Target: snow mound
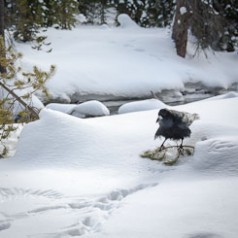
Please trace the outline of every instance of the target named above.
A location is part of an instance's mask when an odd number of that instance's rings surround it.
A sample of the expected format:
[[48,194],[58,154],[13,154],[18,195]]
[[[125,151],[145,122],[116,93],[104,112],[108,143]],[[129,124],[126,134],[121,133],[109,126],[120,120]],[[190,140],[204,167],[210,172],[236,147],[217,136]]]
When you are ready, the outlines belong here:
[[49,109],[65,113],[70,115],[72,111],[76,106],[76,104],[65,104],[55,103],[51,103],[47,105],[46,108]]
[[117,19],[119,23],[121,28],[139,28],[139,26],[126,14],[120,14]]
[[[146,164],[146,170],[150,167],[154,169],[161,164],[156,165],[151,161],[140,160],[140,154],[144,151],[159,146],[163,138],[154,141],[153,137],[155,132],[158,127],[155,122],[157,116],[158,110],[153,110],[119,115],[111,117],[104,117],[84,120],[55,111],[47,109],[43,109],[40,114],[40,120],[27,125],[22,132],[15,158],[27,164],[37,163],[37,167],[52,164],[55,166],[93,167],[111,168],[121,172],[122,169],[129,174],[133,171],[137,171]],[[209,160],[209,155],[205,154],[207,146],[210,146],[209,141],[222,137],[231,138],[231,146],[227,145],[227,150],[223,151],[222,157],[227,157],[231,154],[229,148],[234,149],[233,154],[237,155],[236,147],[234,141],[238,134],[237,119],[238,121],[238,111],[229,109],[235,107],[237,103],[237,98],[220,100],[205,101],[174,107],[177,110],[197,113],[201,116],[200,120],[194,122],[191,127],[192,134],[190,138],[186,138],[184,143],[188,145],[194,145],[196,152],[194,156],[203,164],[202,160]],[[215,157],[219,157],[219,153],[215,154],[211,151]],[[227,160],[228,166],[231,166],[231,161]],[[39,144],[41,145],[40,154],[38,151]],[[127,171],[123,169],[127,166]],[[35,131],[38,132],[36,136]]]
[[[108,109],[104,104],[100,102],[95,100],[91,100],[80,104],[75,107],[72,111],[71,115],[79,117],[83,117],[100,116],[106,116],[110,115],[110,111]],[[80,116],[81,115],[83,116]]]
[[194,156],[193,165],[195,169],[198,169],[204,172],[204,170],[210,170],[210,172],[214,172],[224,174],[224,173],[228,174],[228,173],[236,175],[238,170],[238,156],[237,158],[238,150],[238,136],[224,136],[222,137],[218,137],[207,140],[202,141],[196,144],[196,152]]
[[157,99],[146,99],[148,100],[144,100],[133,102],[127,103],[122,105],[118,110],[119,115],[120,114],[132,112],[143,111],[151,110],[155,109],[159,109],[167,107],[168,106],[161,101]]
[[77,117],[82,118],[89,117],[106,116],[110,115],[110,112],[106,106],[102,103],[96,100],[92,100],[79,104],[67,104],[51,103],[46,106],[46,108],[54,110],[61,112]]
[[[121,172],[129,174],[129,171],[134,171],[150,162],[140,159],[139,155],[142,149],[151,147],[151,143],[154,143],[153,136],[153,131],[145,132],[140,130],[145,124],[144,115],[139,120],[137,115],[133,115],[133,120],[138,121],[134,125],[127,121],[127,117],[121,117],[117,119],[113,117],[105,117],[90,119],[82,119],[70,116],[63,113],[48,109],[43,109],[40,114],[40,120],[26,125],[21,136],[14,159],[25,166],[27,165],[40,167],[51,166],[58,167],[91,168],[111,168]],[[144,141],[142,139],[145,134],[149,138]],[[153,128],[156,123],[150,123]],[[128,150],[130,150],[130,155],[128,159]],[[130,134],[124,133],[130,131]],[[35,130],[38,132],[36,136]],[[29,143],[32,146],[29,148]],[[125,167],[129,168],[126,171]]]

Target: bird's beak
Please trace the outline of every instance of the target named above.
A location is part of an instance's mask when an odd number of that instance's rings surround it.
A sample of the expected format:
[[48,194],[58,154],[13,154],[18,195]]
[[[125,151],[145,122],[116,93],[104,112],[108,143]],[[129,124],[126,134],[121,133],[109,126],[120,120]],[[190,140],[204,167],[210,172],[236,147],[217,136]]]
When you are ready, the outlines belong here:
[[161,116],[160,116],[159,115],[156,121],[157,124],[162,118]]

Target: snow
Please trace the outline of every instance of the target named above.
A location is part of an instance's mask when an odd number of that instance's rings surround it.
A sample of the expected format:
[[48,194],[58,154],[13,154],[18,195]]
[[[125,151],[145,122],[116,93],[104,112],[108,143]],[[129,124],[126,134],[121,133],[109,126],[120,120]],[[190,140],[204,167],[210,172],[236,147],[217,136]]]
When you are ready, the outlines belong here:
[[[83,119],[69,115],[74,113],[110,115],[108,109],[100,102],[93,100],[83,104],[66,105],[52,104],[42,109],[39,120],[25,125],[20,135],[15,155],[9,159],[0,159],[0,238],[67,238],[71,237],[104,238],[126,237],[131,238],[173,238],[237,238],[238,188],[238,107],[238,95],[236,91],[180,106],[169,106],[156,99],[143,100],[122,105],[117,115]],[[201,82],[208,86],[221,86],[228,87],[233,83],[237,83],[237,55],[232,53],[222,53],[210,54],[208,59],[203,56],[192,58],[193,45],[188,46],[189,54],[185,60],[175,56],[174,46],[166,29],[142,29],[138,27],[127,27],[130,23],[128,18],[122,16],[121,23],[124,22],[120,28],[81,26],[72,31],[59,31],[51,29],[47,32],[53,48],[52,53],[31,50],[31,45],[16,43],[16,47],[24,52],[23,66],[28,68],[36,64],[46,68],[52,63],[57,65],[57,71],[54,77],[48,84],[51,94],[56,97],[60,96],[70,101],[69,97],[78,93],[82,95],[113,95],[140,96],[164,89],[182,89],[185,82]],[[167,166],[160,161],[154,161],[139,157],[144,151],[157,148],[164,138],[154,139],[154,134],[158,127],[155,122],[158,114],[158,110],[163,107],[199,114],[200,118],[191,125],[192,137],[185,139],[184,144],[195,146],[195,153],[191,156],[182,156],[174,166]]]
[[238,180],[237,176],[238,164],[237,156],[238,150],[238,129],[237,125],[238,115],[237,107],[238,97],[228,97],[224,94],[223,99],[205,100],[180,106],[172,107],[177,110],[199,113],[201,119],[192,124],[192,136],[184,142],[190,145],[195,145],[195,152],[193,156],[181,158],[175,166],[167,166],[160,162],[140,158],[140,154],[145,150],[154,148],[160,144],[163,139],[154,141],[153,137],[157,127],[155,121],[157,117],[158,109],[90,119],[81,119],[47,108],[41,111],[40,120],[26,125],[22,131],[15,156],[10,159],[1,160],[1,172],[0,205],[1,213],[0,226],[1,237],[67,237],[75,236],[90,237],[182,237],[218,237],[235,238],[238,232],[236,218],[238,210],[237,202],[238,196]]
[[120,25],[120,27],[125,28],[130,28],[128,29],[133,28],[131,29],[139,27],[127,14],[126,14],[120,14],[117,18],[118,21]]
[[184,7],[180,7],[180,8],[179,11],[180,9],[180,14],[183,15],[186,13],[187,13],[187,8],[183,6]]
[[[216,52],[207,52],[207,59],[202,51],[197,57],[193,57],[197,46],[190,42],[188,46],[188,51],[187,58],[183,59],[177,56],[169,29],[151,28],[141,28],[137,26],[125,15],[120,15],[119,20],[122,25],[118,27],[92,26],[86,26],[80,25],[72,31],[60,31],[52,28],[43,34],[48,36],[47,41],[53,43],[49,46],[44,46],[41,51],[33,50],[30,44],[24,44],[16,43],[16,48],[23,53],[22,65],[24,69],[30,69],[34,64],[46,70],[53,64],[57,66],[56,72],[52,79],[47,83],[50,93],[53,98],[62,98],[70,102],[80,101],[81,97],[85,95],[92,95],[91,99],[95,99],[94,95],[103,95],[110,98],[115,97],[124,97],[128,98],[139,97],[147,97],[151,95],[151,92],[159,92],[164,89],[184,90],[184,83],[195,83],[200,82],[209,87],[220,87],[229,88],[233,83],[237,83],[238,67],[237,69],[238,57],[236,53]],[[51,53],[47,53],[48,49],[53,49]]]
[[157,99],[149,99],[145,100],[141,100],[139,101],[126,103],[119,107],[118,112],[119,114],[133,112],[139,111],[143,111],[155,109],[160,109],[166,107],[166,105],[161,101]]
[[47,108],[58,111],[63,112],[67,114],[82,118],[86,117],[105,116],[110,115],[110,112],[108,108],[102,103],[96,100],[92,100],[79,104],[67,104],[51,103],[46,106],[46,108]]

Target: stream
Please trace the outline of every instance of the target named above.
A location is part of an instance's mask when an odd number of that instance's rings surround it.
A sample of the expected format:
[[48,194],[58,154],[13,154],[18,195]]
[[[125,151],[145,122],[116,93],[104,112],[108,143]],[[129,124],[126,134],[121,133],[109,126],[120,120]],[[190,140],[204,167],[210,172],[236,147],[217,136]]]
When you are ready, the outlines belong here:
[[[118,108],[122,105],[128,103],[147,99],[156,98],[169,105],[179,105],[201,100],[211,97],[223,94],[230,92],[238,92],[238,82],[234,83],[227,88],[219,87],[209,87],[205,86],[199,82],[188,82],[184,84],[184,89],[166,89],[154,92],[150,91],[147,95],[131,96],[121,96],[110,94],[95,94],[91,93],[85,94],[81,94],[80,92],[76,92],[72,95],[68,95],[71,104],[79,104],[91,100],[96,100],[101,102],[110,110],[110,114],[114,115],[118,113]],[[44,104],[53,103],[70,103],[63,98],[57,97],[59,98],[50,98],[52,99]]]

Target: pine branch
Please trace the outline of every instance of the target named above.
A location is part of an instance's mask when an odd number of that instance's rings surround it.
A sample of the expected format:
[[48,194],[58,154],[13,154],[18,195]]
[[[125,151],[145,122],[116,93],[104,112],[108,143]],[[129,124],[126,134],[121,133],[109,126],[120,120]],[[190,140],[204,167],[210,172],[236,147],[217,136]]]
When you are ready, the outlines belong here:
[[39,119],[39,113],[37,111],[36,112],[34,108],[30,106],[20,97],[12,90],[7,86],[0,80],[0,86],[6,90],[9,94],[13,96],[13,98],[14,98],[25,108],[30,111],[35,118]]

